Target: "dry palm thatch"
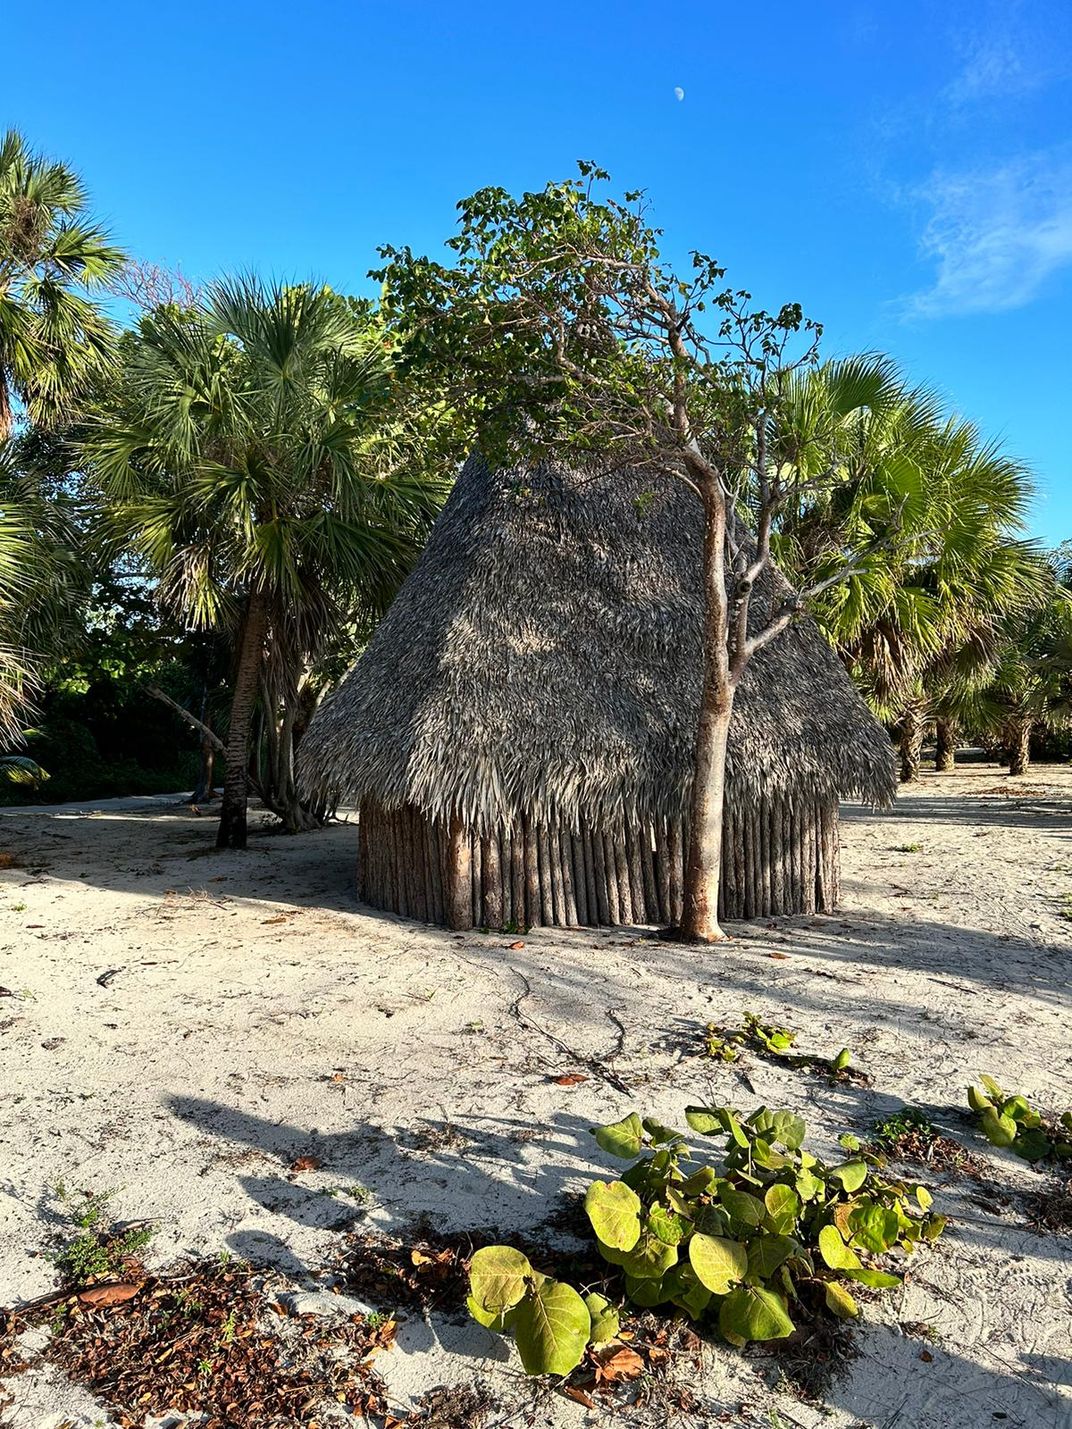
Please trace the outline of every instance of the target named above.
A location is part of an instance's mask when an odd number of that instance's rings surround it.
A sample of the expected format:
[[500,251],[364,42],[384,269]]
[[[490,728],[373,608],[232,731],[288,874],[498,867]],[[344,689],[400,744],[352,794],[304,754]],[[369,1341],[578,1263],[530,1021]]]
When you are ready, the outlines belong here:
[[[613,828],[630,821],[679,817],[687,803],[699,696],[701,527],[693,497],[677,480],[642,470],[588,474],[547,466],[494,473],[475,456],[463,470],[423,555],[361,659],[317,715],[302,746],[306,779],[354,798],[376,797],[386,808],[409,805],[434,818],[455,815],[483,832],[522,813],[536,821]],[[852,797],[886,805],[895,791],[891,745],[816,627],[804,618],[753,660],[738,692],[729,754],[728,801],[738,807],[773,796]],[[755,620],[786,588],[772,572],[752,603]]]
[[[689,490],[669,475],[634,469],[584,472],[550,465],[494,472],[475,456],[462,472],[424,553],[359,662],[317,713],[301,747],[305,786],[358,801],[361,809],[361,892],[367,903],[454,927],[676,921],[681,911],[684,829],[700,690],[700,513]],[[846,796],[886,804],[895,790],[892,747],[816,627],[803,619],[753,659],[739,689],[731,733],[723,862],[722,916],[750,918],[834,907],[838,891],[837,801]],[[751,605],[756,621],[788,591],[780,575],[769,571]]]

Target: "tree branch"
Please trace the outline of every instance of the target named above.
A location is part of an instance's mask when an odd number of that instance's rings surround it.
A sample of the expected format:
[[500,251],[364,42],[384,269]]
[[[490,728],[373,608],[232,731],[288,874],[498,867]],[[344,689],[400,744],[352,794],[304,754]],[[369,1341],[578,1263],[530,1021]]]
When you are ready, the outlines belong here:
[[154,698],[160,701],[175,712],[185,722],[195,729],[201,732],[217,752],[226,754],[226,747],[222,740],[211,728],[174,700],[158,687],[154,685],[146,686],[146,692]]

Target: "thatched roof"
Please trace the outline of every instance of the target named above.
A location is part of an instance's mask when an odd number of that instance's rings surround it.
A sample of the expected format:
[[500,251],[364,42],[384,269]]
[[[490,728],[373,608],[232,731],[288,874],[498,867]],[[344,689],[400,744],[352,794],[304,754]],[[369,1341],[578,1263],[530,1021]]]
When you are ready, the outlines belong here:
[[[648,471],[619,470],[595,476],[553,467],[493,472],[476,456],[466,464],[416,566],[355,667],[318,712],[301,746],[304,782],[338,789],[344,798],[376,797],[390,807],[406,802],[444,818],[452,812],[483,828],[519,814],[613,827],[623,818],[677,816],[687,803],[699,690],[701,532],[697,499],[680,481]],[[728,772],[728,797],[740,803],[773,793],[830,794],[887,804],[895,788],[891,743],[814,624],[805,618],[752,660],[736,697]],[[754,619],[783,593],[784,583],[772,571],[752,599]]]

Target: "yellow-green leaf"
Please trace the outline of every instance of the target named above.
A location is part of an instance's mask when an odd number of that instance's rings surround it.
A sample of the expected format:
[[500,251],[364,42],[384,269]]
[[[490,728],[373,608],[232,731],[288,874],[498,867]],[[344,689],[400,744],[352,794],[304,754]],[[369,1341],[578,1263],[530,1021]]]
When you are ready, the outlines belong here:
[[726,1294],[731,1285],[744,1279],[748,1268],[748,1248],[740,1242],[696,1232],[688,1243],[689,1262],[698,1280],[709,1290],[718,1295]]
[[597,1237],[603,1243],[621,1251],[631,1251],[641,1236],[640,1216],[642,1206],[639,1198],[633,1190],[621,1181],[608,1183],[595,1182],[589,1188],[585,1198],[585,1209]]
[[481,1309],[490,1312],[500,1312],[517,1304],[525,1293],[527,1281],[534,1275],[529,1259],[521,1252],[509,1246],[489,1246],[476,1251],[470,1264],[470,1288],[473,1299]]

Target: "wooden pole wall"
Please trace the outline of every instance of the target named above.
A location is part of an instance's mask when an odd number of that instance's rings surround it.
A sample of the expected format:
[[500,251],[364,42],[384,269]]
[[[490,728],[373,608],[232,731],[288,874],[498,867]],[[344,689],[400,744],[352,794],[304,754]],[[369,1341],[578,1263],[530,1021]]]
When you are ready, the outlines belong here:
[[[682,820],[661,820],[616,832],[532,824],[529,820],[477,836],[456,819],[448,825],[425,817],[412,807],[386,810],[375,800],[365,800],[359,811],[358,892],[362,902],[410,918],[453,927],[522,928],[535,925],[578,926],[674,923],[681,917],[686,843]],[[761,806],[727,808],[723,844],[720,916],[728,921],[829,911],[836,906],[840,889],[838,806],[832,799],[772,800]]]

